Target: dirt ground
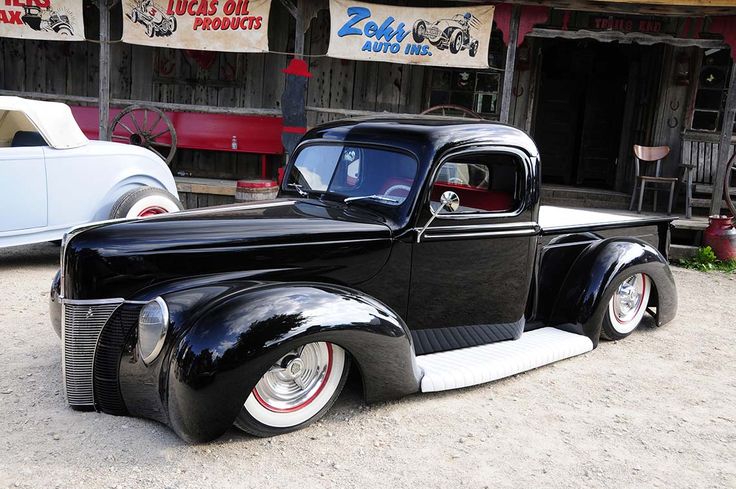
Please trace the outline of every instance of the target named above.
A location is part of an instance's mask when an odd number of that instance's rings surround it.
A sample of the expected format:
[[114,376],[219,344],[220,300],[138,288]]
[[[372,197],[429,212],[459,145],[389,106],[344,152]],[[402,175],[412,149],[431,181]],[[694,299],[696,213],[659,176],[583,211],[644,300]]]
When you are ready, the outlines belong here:
[[232,487],[553,487],[736,487],[736,354],[733,345],[736,304],[736,276],[675,269],[681,307],[676,320],[663,328],[654,328],[651,320],[623,342],[605,343],[588,354],[497,382],[456,391],[412,396],[395,402],[366,406],[361,403],[359,382],[351,381],[335,407],[322,421],[302,431],[266,440],[251,438],[233,429],[216,442],[204,445],[186,445],[166,427],[147,420],[73,411],[66,406],[61,388],[60,343],[49,323],[47,311],[48,287],[57,266],[58,248],[47,244],[0,251],[0,487],[101,487],[105,488]]

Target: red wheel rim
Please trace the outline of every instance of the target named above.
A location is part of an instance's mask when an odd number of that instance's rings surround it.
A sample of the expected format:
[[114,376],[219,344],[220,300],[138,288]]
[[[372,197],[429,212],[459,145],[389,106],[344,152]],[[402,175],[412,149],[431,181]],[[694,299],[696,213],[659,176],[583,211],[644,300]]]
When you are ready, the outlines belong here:
[[148,217],[168,213],[167,210],[159,206],[152,206],[144,209],[138,214],[138,217]]
[[300,404],[289,408],[279,408],[271,405],[261,397],[256,386],[252,391],[252,392],[256,400],[266,409],[273,412],[284,413],[294,412],[304,408],[313,402],[319,395],[322,392],[330,378],[333,360],[333,352],[331,343],[326,343],[328,354],[328,362],[325,375],[323,377],[319,386],[313,394],[306,400]]

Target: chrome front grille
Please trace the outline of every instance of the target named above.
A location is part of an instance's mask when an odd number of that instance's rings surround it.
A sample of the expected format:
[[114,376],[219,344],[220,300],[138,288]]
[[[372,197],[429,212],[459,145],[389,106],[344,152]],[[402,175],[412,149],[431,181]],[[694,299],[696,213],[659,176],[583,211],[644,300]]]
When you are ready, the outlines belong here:
[[86,301],[62,300],[62,363],[64,387],[67,401],[71,406],[94,406],[93,377],[95,352],[101,331],[109,319],[122,303],[123,299],[110,299],[108,300],[90,300]]
[[427,30],[427,34],[430,38],[434,39],[440,35],[440,29],[436,26],[430,26]]

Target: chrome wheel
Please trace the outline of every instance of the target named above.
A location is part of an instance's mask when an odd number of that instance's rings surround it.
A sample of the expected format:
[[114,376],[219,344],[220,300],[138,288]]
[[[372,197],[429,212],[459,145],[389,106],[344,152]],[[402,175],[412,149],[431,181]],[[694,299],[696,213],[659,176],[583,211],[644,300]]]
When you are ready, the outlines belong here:
[[244,409],[256,421],[268,427],[277,428],[287,428],[296,426],[311,420],[333,401],[343,382],[346,358],[344,350],[338,346],[327,342],[314,342],[302,346],[281,357],[262,377],[245,402]]
[[626,335],[635,329],[640,322],[645,312],[650,293],[650,286],[648,282],[648,278],[643,274],[637,274],[627,278],[619,285],[609,303],[609,316],[610,324],[617,333],[621,335]]

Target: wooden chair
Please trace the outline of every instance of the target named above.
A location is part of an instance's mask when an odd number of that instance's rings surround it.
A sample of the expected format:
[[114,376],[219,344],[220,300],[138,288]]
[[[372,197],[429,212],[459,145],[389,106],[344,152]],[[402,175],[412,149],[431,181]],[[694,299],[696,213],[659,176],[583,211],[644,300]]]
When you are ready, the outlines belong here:
[[[655,191],[653,203],[653,212],[656,212],[658,192],[669,189],[669,198],[667,214],[671,214],[673,199],[678,178],[661,176],[661,161],[669,154],[670,150],[669,146],[648,147],[644,146],[634,145],[633,149],[635,154],[634,165],[636,179],[630,202],[629,210],[632,210],[637,193],[638,187],[638,207],[637,212],[641,214],[644,192],[648,183],[654,186],[649,189]],[[663,187],[657,187],[657,185],[663,185]]]

